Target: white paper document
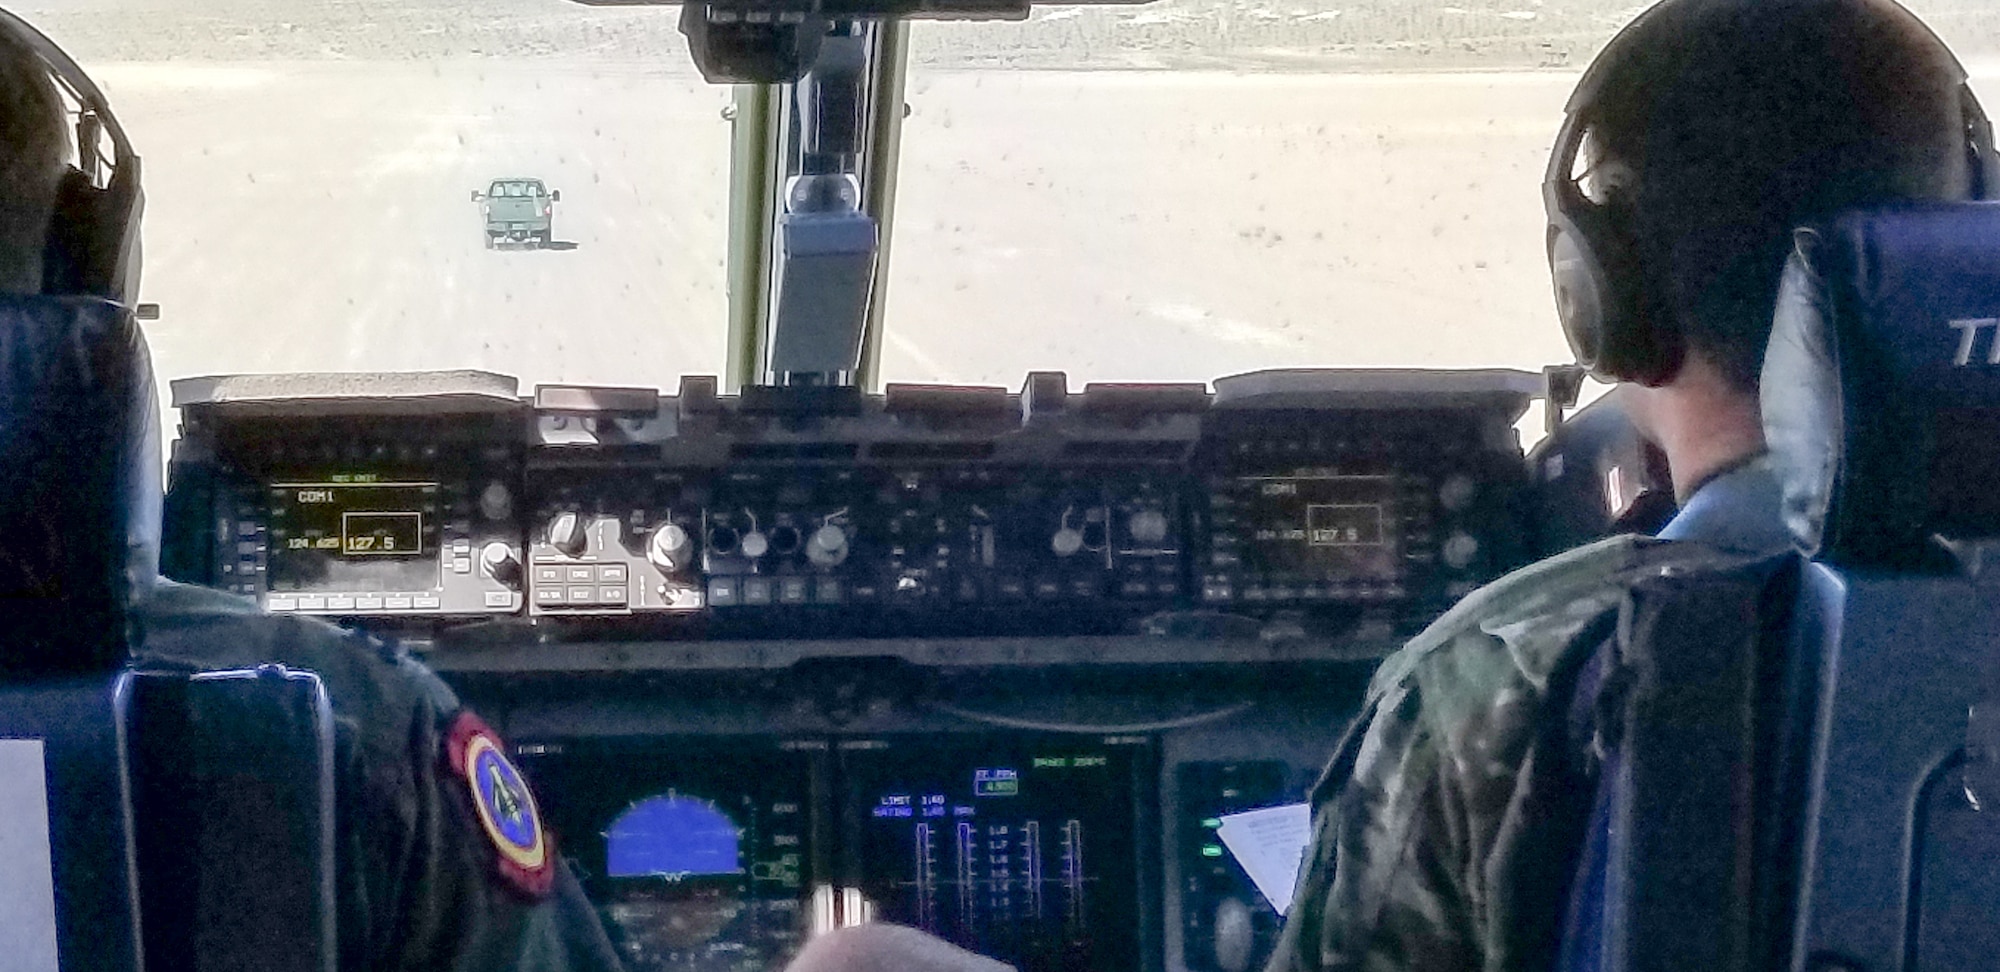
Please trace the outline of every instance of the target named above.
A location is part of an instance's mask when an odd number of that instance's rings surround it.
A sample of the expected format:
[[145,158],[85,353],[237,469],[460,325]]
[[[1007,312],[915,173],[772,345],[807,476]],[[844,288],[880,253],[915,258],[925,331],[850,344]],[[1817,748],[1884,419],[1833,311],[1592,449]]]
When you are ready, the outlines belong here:
[[1311,816],[1309,803],[1297,803],[1221,816],[1218,836],[1281,917],[1288,913],[1306,849],[1311,837]]
[[5,953],[0,965],[11,972],[57,972],[57,942],[52,862],[43,743],[39,740],[0,739],[0,944]]

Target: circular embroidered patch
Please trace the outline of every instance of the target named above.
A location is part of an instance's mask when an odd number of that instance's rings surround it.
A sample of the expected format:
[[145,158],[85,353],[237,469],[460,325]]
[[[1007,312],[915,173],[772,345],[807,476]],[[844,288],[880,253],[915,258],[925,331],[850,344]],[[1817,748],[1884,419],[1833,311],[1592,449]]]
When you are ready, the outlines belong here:
[[471,713],[461,713],[448,737],[452,767],[468,784],[475,814],[496,849],[500,875],[519,890],[537,898],[547,893],[553,880],[552,857],[533,796],[521,775],[504,754],[498,735]]

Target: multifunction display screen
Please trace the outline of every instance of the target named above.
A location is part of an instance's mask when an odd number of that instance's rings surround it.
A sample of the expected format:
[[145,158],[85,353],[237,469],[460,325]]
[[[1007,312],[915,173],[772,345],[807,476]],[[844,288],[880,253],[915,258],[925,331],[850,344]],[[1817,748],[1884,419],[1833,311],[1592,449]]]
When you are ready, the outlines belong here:
[[1325,474],[1304,470],[1289,475],[1245,476],[1230,480],[1217,496],[1215,518],[1218,549],[1226,551],[1249,570],[1305,578],[1394,582],[1401,577],[1400,527],[1396,511],[1396,480],[1391,476]]
[[267,488],[269,515],[269,572],[272,591],[428,591],[440,584],[438,546],[439,486],[428,482],[299,481],[270,484]]
[[849,838],[842,848],[843,867],[884,920],[912,925],[1027,972],[1139,967],[1138,806],[1149,776],[1142,773],[1147,747],[1065,737],[1042,740],[980,737],[967,741],[912,740],[842,748],[839,761]]
[[769,741],[675,740],[593,741],[522,745],[523,767],[541,796],[540,805],[558,845],[596,906],[626,968],[635,972],[760,972],[779,969],[803,945],[811,925],[807,904],[814,880],[814,782],[824,762],[824,744],[806,750]]

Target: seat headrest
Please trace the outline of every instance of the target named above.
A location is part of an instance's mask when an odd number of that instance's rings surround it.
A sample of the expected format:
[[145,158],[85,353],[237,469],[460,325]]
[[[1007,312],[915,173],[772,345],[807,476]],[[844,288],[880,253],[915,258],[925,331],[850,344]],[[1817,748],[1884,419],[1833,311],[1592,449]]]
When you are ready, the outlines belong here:
[[1783,275],[1761,386],[1765,431],[1784,482],[1786,523],[1807,553],[1840,565],[1912,570],[1943,562],[1940,539],[1968,540],[2000,536],[2000,392],[2000,203],[1943,203],[1851,213],[1820,229],[1802,231]]
[[101,299],[0,295],[0,676],[83,670],[120,665],[128,641],[127,608],[156,578],[162,498],[159,422],[150,361],[141,331],[127,307]]

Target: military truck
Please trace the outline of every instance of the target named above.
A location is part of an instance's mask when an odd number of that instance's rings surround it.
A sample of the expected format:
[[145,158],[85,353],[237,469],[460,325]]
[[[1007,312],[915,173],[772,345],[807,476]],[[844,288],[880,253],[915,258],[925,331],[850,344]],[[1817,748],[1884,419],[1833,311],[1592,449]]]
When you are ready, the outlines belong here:
[[552,204],[560,200],[560,190],[548,190],[540,179],[528,178],[499,178],[493,180],[486,191],[472,190],[471,201],[481,204],[486,246],[490,250],[505,242],[517,244],[531,243],[536,246],[548,246],[552,240]]

